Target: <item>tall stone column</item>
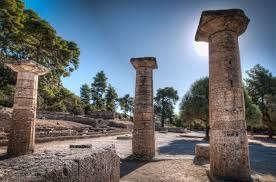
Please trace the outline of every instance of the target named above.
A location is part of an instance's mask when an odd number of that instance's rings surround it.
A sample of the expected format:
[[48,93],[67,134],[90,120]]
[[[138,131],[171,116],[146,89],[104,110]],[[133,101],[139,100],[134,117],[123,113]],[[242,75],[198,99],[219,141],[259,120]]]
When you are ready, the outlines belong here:
[[37,104],[37,98],[38,76],[45,74],[49,71],[46,68],[34,62],[30,61],[15,61],[6,65],[17,73],[17,79],[15,92],[14,99],[13,111],[8,144],[7,154],[10,156],[17,156],[32,153],[34,149],[35,129],[36,110]]
[[219,10],[203,11],[195,38],[196,41],[202,41],[209,42],[209,111],[210,133],[210,175],[214,177],[223,178],[234,180],[247,181],[250,177],[250,172],[248,146],[245,118],[245,109],[241,70],[239,53],[238,36],[242,34],[246,30],[249,20],[241,9],[231,9],[229,10]]
[[135,90],[134,111],[134,124],[132,144],[132,149],[133,155],[138,157],[143,160],[148,160],[152,159],[155,155],[155,129],[153,117],[153,82],[152,77],[153,73],[153,69],[156,69],[157,67],[156,59],[153,57],[144,57],[140,58],[132,58],[130,61],[136,70],[136,86]]

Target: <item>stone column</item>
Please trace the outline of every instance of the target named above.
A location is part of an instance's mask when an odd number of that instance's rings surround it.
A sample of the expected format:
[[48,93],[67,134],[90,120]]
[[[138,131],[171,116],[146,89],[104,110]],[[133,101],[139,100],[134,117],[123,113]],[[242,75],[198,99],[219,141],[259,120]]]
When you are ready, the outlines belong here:
[[245,109],[241,70],[239,53],[238,36],[245,32],[249,21],[242,10],[236,9],[232,9],[228,10],[219,10],[203,11],[195,38],[196,41],[202,41],[209,42],[209,111],[210,133],[210,176],[214,177],[245,181],[249,180],[250,174],[248,147],[245,118]]
[[48,73],[48,69],[34,62],[30,61],[14,61],[6,65],[10,68],[17,73],[17,80],[15,92],[14,99],[13,111],[8,144],[7,154],[10,156],[17,156],[32,153],[34,149],[35,129],[35,125],[37,98],[38,76]]
[[142,58],[132,58],[130,61],[136,70],[136,86],[135,90],[134,111],[134,124],[132,144],[132,149],[133,155],[143,160],[148,160],[152,159],[155,155],[155,134],[154,136],[155,129],[153,117],[153,82],[152,77],[153,73],[153,69],[156,69],[157,67],[156,59],[153,57],[144,57]]

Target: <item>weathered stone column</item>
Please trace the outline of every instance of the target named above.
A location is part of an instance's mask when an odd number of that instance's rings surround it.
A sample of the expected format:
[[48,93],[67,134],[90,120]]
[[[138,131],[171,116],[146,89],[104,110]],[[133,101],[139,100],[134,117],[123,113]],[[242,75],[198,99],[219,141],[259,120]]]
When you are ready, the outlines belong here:
[[210,132],[210,176],[217,177],[227,178],[235,180],[246,181],[250,179],[250,172],[248,148],[248,144],[246,131],[244,99],[240,61],[238,40],[238,36],[242,34],[246,30],[249,20],[245,15],[243,11],[238,9],[232,9],[228,10],[217,10],[205,11],[202,13],[195,40],[209,42],[209,110]]
[[132,144],[132,149],[133,155],[138,157],[143,160],[148,160],[152,159],[155,155],[155,136],[154,134],[155,130],[153,116],[153,82],[152,77],[153,73],[153,69],[156,69],[157,67],[156,59],[153,57],[145,57],[141,58],[132,58],[130,61],[136,70],[136,86],[135,90],[134,111],[134,124]]
[[25,154],[32,153],[34,149],[35,125],[37,98],[38,76],[48,73],[48,69],[34,62],[30,61],[20,61],[7,64],[7,66],[17,73],[17,80],[15,93],[14,98],[13,112],[11,124],[7,154],[10,156],[17,156]]

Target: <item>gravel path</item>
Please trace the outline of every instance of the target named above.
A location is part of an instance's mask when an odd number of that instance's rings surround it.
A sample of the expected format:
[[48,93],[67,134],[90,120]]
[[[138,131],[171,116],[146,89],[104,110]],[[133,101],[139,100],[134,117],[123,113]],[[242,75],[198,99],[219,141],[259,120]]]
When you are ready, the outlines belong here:
[[[66,149],[71,144],[92,144],[98,147],[102,147],[111,144],[115,145],[116,150],[118,154],[122,159],[121,166],[121,182],[132,181],[150,182],[161,181],[208,181],[206,173],[206,169],[208,169],[208,165],[200,166],[195,165],[191,162],[194,156],[194,146],[198,143],[203,143],[202,138],[197,138],[181,137],[181,134],[173,133],[156,133],[156,144],[157,146],[156,157],[154,161],[148,163],[129,161],[124,160],[127,156],[131,154],[131,139],[117,140],[117,136],[112,136],[96,138],[61,141],[57,141],[45,143],[36,144],[36,153],[47,150],[55,151]],[[250,145],[249,143],[251,165],[254,181],[276,181],[276,143],[267,143],[256,140],[250,140]],[[0,153],[5,152],[6,148],[1,146]],[[201,136],[202,132],[197,134]]]

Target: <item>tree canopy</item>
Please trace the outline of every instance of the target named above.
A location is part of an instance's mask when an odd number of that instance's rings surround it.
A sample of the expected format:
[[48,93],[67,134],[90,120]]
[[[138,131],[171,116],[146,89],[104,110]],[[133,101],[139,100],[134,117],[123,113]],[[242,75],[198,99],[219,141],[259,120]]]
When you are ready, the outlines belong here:
[[45,85],[50,81],[53,83],[59,83],[61,76],[69,76],[71,72],[72,72],[78,68],[80,51],[76,43],[62,39],[56,32],[54,28],[46,21],[40,18],[34,11],[24,8],[24,3],[20,0],[3,0],[0,5],[1,28],[0,41],[1,46],[0,50],[3,64],[10,59],[24,60],[27,59],[35,61],[50,69],[51,70],[50,74],[46,76],[48,78],[43,80]]
[[85,111],[88,115],[90,111],[106,111],[115,112],[116,110],[118,99],[118,95],[115,89],[112,85],[107,82],[108,79],[105,74],[104,71],[100,71],[93,77],[93,81],[90,88],[88,84],[83,84],[80,89],[81,100],[84,102]]
[[[53,100],[51,93],[61,92],[60,95],[65,90],[62,86],[61,79],[63,77],[69,76],[71,72],[77,69],[79,65],[79,58],[80,52],[77,44],[71,41],[65,40],[58,36],[56,30],[46,21],[40,18],[33,10],[25,9],[24,4],[21,0],[2,0],[0,4],[0,61],[0,78],[1,82],[0,87],[0,92],[2,96],[0,103],[5,106],[12,106],[13,98],[13,92],[8,90],[13,90],[16,80],[15,73],[9,69],[4,65],[10,60],[16,60],[21,61],[28,60],[32,60],[52,70],[47,75],[40,77],[38,93],[39,98],[39,106],[45,109],[59,104],[60,100]],[[71,93],[71,101],[75,100],[75,95]],[[50,97],[52,102],[46,102]],[[48,103],[49,105],[44,105]]]
[[174,106],[179,98],[176,90],[172,87],[167,87],[158,89],[157,92],[156,96],[154,99],[154,110],[157,117],[160,118],[161,124],[163,128],[166,120],[167,120],[171,123],[173,122],[174,112]]
[[105,110],[105,96],[107,84],[107,78],[104,72],[102,71],[101,71],[96,74],[96,76],[92,79],[94,79],[93,83],[91,85],[91,97],[93,104],[94,105],[96,110],[101,111]]
[[[205,124],[206,130],[206,137],[207,141],[209,138],[208,134],[209,130],[209,117],[208,112],[209,114],[208,107],[209,100],[208,95],[208,89],[209,81],[208,77],[205,77],[195,81],[187,92],[184,96],[180,105],[180,117],[183,122],[187,122],[189,123],[195,120],[198,120]],[[253,103],[251,99],[246,90],[245,88],[244,90],[245,108],[247,125],[254,127],[260,124],[261,114],[258,106]]]
[[105,101],[106,103],[105,102],[106,110],[108,111],[115,112],[116,108],[116,103],[118,99],[118,96],[114,87],[112,87],[109,83],[109,86],[107,88],[105,97]]
[[244,89],[244,95],[246,116],[246,120],[247,126],[252,127],[250,128],[257,127],[261,126],[262,113],[261,112],[258,106],[259,105],[254,104],[246,89]]
[[208,89],[208,81],[209,81],[208,77],[205,77],[195,81],[190,88],[186,93],[183,98],[180,105],[180,117],[182,121],[190,123],[194,120],[198,120],[202,122],[205,125],[206,129],[206,137],[205,137],[208,141],[209,137],[209,121],[208,104],[209,100],[208,95],[209,94]]
[[123,112],[125,116],[125,117],[130,116],[133,111],[134,106],[134,102],[132,96],[131,98],[129,94],[127,94],[121,98],[118,99],[120,107]]
[[248,93],[252,99],[252,102],[257,105],[258,105],[261,111],[263,116],[262,119],[263,124],[266,125],[269,131],[269,138],[272,138],[273,133],[272,129],[273,123],[276,122],[272,120],[272,116],[270,110],[270,109],[273,104],[267,104],[271,102],[267,102],[270,101],[273,103],[273,98],[276,94],[276,78],[272,76],[272,74],[267,69],[262,66],[258,64],[246,72],[248,76],[245,80],[246,86]]
[[87,105],[90,104],[91,96],[91,90],[88,84],[83,84],[80,89],[80,97],[83,103]]

